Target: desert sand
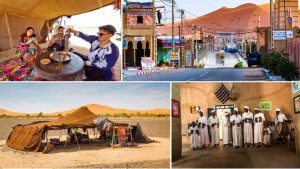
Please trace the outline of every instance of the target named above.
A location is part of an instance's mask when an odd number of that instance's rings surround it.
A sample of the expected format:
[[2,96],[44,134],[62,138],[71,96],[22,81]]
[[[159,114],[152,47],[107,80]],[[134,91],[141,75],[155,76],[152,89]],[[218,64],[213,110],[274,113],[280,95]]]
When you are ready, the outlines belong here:
[[[191,25],[197,25],[202,28],[203,28],[204,32],[229,32],[233,31],[250,32],[254,31],[258,25],[258,15],[262,16],[261,17],[261,27],[269,26],[270,23],[269,18],[269,11],[265,9],[269,6],[266,4],[259,6],[251,3],[248,3],[232,8],[223,7],[217,10],[202,16],[197,17],[192,19],[185,20],[183,24],[184,24],[185,28],[183,31],[184,36],[192,35],[192,29]],[[158,34],[161,35],[166,34],[171,36],[171,24],[167,24],[158,28]],[[180,22],[176,22],[175,27],[180,26]],[[178,29],[175,29],[175,34],[178,34]],[[196,34],[196,37],[199,37],[201,35]]]
[[30,119],[18,118],[20,119],[0,119],[0,168],[4,167],[17,168],[21,167],[22,168],[63,168],[70,167],[74,168],[79,167],[113,167],[144,168],[169,168],[170,160],[170,130],[169,132],[170,125],[168,119],[111,119],[112,121],[125,122],[132,124],[140,123],[145,134],[153,140],[157,141],[156,143],[144,144],[140,144],[137,146],[121,148],[112,148],[102,144],[100,145],[95,143],[91,144],[80,144],[81,150],[78,150],[77,145],[69,145],[66,149],[61,145],[55,146],[54,150],[47,154],[43,154],[40,152],[24,152],[9,148],[5,144],[5,140],[8,136],[11,130],[11,128],[17,124],[27,124],[33,121],[44,120],[52,120],[48,118]]
[[46,168],[51,167],[56,168],[73,167],[71,168],[82,167],[152,167],[166,168],[169,167],[170,145],[170,140],[167,138],[159,138],[153,137],[152,139],[159,141],[161,143],[141,144],[136,147],[116,148],[105,147],[94,144],[89,144],[81,145],[81,150],[78,150],[77,145],[72,145],[65,149],[61,146],[56,146],[54,150],[48,154],[43,154],[39,152],[25,152],[19,151],[6,147],[4,140],[0,141],[0,167],[14,167],[12,168],[20,167],[25,168],[29,167],[38,168],[44,167]]

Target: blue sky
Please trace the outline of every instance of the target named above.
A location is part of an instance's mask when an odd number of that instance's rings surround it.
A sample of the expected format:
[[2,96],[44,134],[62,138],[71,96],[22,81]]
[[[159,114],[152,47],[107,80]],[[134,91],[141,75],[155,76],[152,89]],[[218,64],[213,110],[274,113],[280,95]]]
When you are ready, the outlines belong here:
[[0,83],[0,108],[2,108],[17,112],[35,113],[40,112],[48,113],[66,110],[88,104],[100,104],[110,106],[115,108],[138,109],[142,110],[156,108],[170,108],[170,94],[169,83],[121,83],[115,82],[113,83],[38,83]]
[[[231,8],[236,7],[242,4],[249,3],[253,3],[259,5],[271,2],[268,0],[175,0],[179,8],[183,9],[195,15],[200,16],[209,13],[218,9],[225,6],[226,7]],[[156,6],[166,6],[168,11],[172,10],[168,6],[163,4],[160,0],[155,0],[156,4]],[[152,2],[152,0],[128,0],[131,2]],[[186,13],[186,17],[188,18],[195,17]],[[170,18],[172,13],[168,13],[168,17]],[[162,0],[164,1],[171,2],[171,0]],[[169,3],[168,3],[166,4],[171,4]],[[176,15],[179,16],[179,14]]]

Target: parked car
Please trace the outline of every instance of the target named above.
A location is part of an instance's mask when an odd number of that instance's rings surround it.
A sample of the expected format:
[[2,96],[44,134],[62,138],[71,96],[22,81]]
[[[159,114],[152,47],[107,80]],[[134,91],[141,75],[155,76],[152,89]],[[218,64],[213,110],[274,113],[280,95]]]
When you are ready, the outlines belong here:
[[255,65],[260,66],[261,64],[261,60],[262,54],[258,52],[252,52],[252,54],[251,52],[247,58],[248,67],[251,67]]

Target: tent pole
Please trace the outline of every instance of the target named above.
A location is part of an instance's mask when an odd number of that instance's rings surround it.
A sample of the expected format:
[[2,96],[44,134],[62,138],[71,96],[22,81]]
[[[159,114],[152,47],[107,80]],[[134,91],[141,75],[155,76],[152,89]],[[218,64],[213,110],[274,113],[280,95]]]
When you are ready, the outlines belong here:
[[47,36],[47,40],[50,41],[49,33],[51,32],[49,32],[50,30],[49,20],[47,20],[47,27],[48,31],[46,32],[48,32]]
[[77,134],[76,133],[78,128],[76,128],[75,133],[75,137],[78,147],[79,151],[80,149],[79,142],[78,141]]
[[114,122],[112,128],[113,129],[112,138],[112,148],[114,144],[115,131]]
[[7,13],[5,13],[5,17],[7,29],[9,38],[10,46],[12,50],[13,48],[13,44],[11,32],[9,24],[8,17]]
[[68,135],[66,131],[67,130],[64,130],[66,135],[66,142],[64,146],[65,149],[68,143]]
[[45,135],[46,137],[46,142],[48,142],[48,130]]
[[132,145],[133,140],[132,133],[132,129],[131,125],[129,125],[130,127],[130,132],[131,144]]
[[63,17],[62,15],[60,22],[60,26],[62,26]]
[[86,129],[89,141],[90,144],[92,144],[92,143],[89,137],[88,129]]

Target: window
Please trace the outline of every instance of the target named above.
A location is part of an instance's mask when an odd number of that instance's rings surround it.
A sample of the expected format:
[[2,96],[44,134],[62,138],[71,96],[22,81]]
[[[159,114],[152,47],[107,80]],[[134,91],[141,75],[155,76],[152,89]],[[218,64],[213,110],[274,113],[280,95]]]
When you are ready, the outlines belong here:
[[143,16],[137,16],[137,22],[138,24],[142,24],[143,22]]

